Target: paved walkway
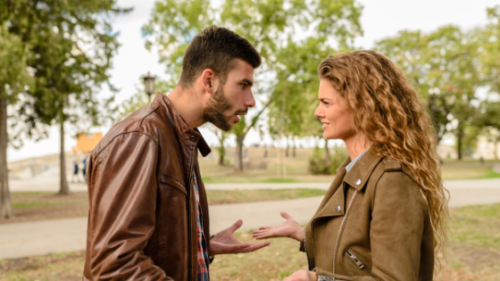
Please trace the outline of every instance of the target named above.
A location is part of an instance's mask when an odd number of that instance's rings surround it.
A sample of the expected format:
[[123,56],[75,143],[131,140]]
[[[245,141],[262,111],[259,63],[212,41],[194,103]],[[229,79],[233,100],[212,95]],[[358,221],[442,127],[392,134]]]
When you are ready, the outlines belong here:
[[[0,225],[0,258],[15,258],[30,255],[38,255],[56,252],[61,252],[81,250],[85,248],[87,218],[75,218],[73,219],[62,219],[32,222],[6,224]],[[279,215],[279,211],[285,211],[295,217],[299,223],[306,224],[312,216],[323,197],[313,197],[288,200],[210,206],[211,226],[213,234],[229,226],[240,218],[245,222],[240,230],[244,231],[257,228],[261,226],[282,223],[283,219]],[[482,180],[447,181],[444,185],[450,190],[451,196],[450,207],[456,207],[470,205],[500,203],[500,179],[486,179]],[[210,189],[261,188],[282,188],[303,187],[328,188],[329,183],[312,183],[310,184],[260,184],[244,185],[240,184],[206,185]]]

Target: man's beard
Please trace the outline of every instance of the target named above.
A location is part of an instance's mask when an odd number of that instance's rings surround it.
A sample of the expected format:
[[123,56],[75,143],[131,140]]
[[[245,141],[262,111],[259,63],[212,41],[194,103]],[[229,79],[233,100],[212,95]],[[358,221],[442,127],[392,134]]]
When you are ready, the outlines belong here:
[[205,122],[209,122],[211,123],[220,129],[224,131],[228,131],[231,129],[231,125],[229,124],[229,120],[232,116],[228,117],[224,115],[224,111],[225,112],[233,108],[233,107],[225,96],[222,85],[219,86],[219,87],[210,99],[206,108],[203,110],[202,117]]

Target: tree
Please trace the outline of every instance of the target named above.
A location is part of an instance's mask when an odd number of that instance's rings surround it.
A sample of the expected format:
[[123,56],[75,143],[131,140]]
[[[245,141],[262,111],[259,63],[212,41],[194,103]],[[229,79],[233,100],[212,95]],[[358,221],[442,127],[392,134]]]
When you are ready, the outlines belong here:
[[[480,28],[476,31],[480,34],[481,51],[479,54],[481,65],[482,85],[486,87],[489,94],[487,99],[482,102],[479,108],[480,115],[475,121],[477,126],[481,128],[486,135],[488,140],[494,144],[495,159],[498,159],[498,146],[500,142],[500,53],[500,5],[498,5],[487,9],[487,14],[489,21],[485,28]],[[496,101],[490,100],[496,97]]]
[[[15,85],[21,85],[5,97],[8,101],[1,104],[16,110],[13,114],[12,131],[16,133],[10,137],[5,133],[1,135],[2,150],[1,157],[6,156],[6,144],[20,135],[32,138],[38,138],[46,136],[45,128],[55,120],[63,123],[73,111],[75,120],[81,121],[82,112],[91,118],[97,117],[98,108],[95,96],[95,87],[108,80],[107,70],[110,65],[110,59],[117,48],[116,34],[112,33],[110,21],[114,15],[128,11],[116,8],[114,0],[68,1],[52,0],[9,0],[0,2],[0,23],[3,29],[2,39],[6,38],[7,44],[15,44],[19,50],[25,51],[24,59],[18,62],[27,66],[23,68],[16,64],[12,64],[22,71],[26,71],[33,79],[33,87],[25,86],[23,81],[11,76],[5,83],[11,88]],[[6,114],[1,114],[0,123],[5,125]],[[2,182],[8,181],[6,173],[2,172]],[[2,211],[2,217],[11,217],[11,213]],[[67,191],[61,178],[62,194]],[[9,209],[1,202],[0,210]],[[15,54],[11,52],[5,56],[16,58]],[[61,157],[61,168],[64,169],[64,158]],[[6,188],[2,188],[2,198],[7,197],[3,194]],[[61,177],[65,174],[62,169]]]
[[[31,83],[31,77],[26,67],[26,63],[28,55],[27,46],[23,44],[22,38],[14,34],[9,33],[7,22],[5,20],[6,15],[0,9],[0,218],[9,218],[13,216],[10,199],[7,160],[7,151],[9,139],[8,132],[8,105],[17,102],[21,94]],[[1,9],[5,7],[0,4]]]
[[[462,143],[464,139],[465,129],[471,121],[470,116],[472,116],[475,109],[471,102],[477,100],[476,89],[480,85],[479,66],[477,58],[478,50],[478,42],[472,32],[464,32],[455,26],[449,25],[440,28],[433,32],[425,34],[419,31],[401,31],[394,37],[384,39],[376,43],[376,50],[391,58],[395,63],[401,67],[426,105],[435,129],[438,143],[445,134],[452,131],[456,135],[458,159],[462,159]],[[454,119],[457,125],[454,129],[450,124]]]
[[108,106],[101,106],[97,94],[102,84],[106,82],[112,91],[116,90],[109,82],[109,74],[108,70],[111,66],[111,60],[119,46],[117,38],[118,33],[113,33],[111,25],[112,16],[128,12],[131,9],[121,9],[116,7],[115,0],[94,0],[92,1],[53,1],[40,15],[41,20],[46,18],[42,25],[34,22],[33,29],[42,34],[43,38],[37,38],[32,50],[36,54],[32,63],[35,70],[36,89],[30,93],[35,97],[35,110],[38,117],[46,124],[53,122],[59,125],[61,137],[60,156],[60,194],[70,194],[66,176],[65,149],[64,139],[66,122],[82,127],[83,122],[88,127],[99,125],[103,114],[99,111]]
[[210,129],[216,136],[218,140],[219,144],[216,149],[217,149],[219,156],[218,165],[223,166],[225,165],[225,157],[226,153],[225,148],[225,142],[227,138],[228,134],[227,132],[220,130],[216,127],[211,125]]
[[[281,77],[277,71],[284,68],[280,60],[280,55],[286,48],[296,34],[304,34],[308,38],[316,38],[318,42],[335,38],[337,46],[344,46],[350,44],[355,36],[361,34],[359,19],[362,7],[353,0],[334,1],[324,0],[259,0],[226,0],[217,8],[211,8],[209,0],[193,0],[175,1],[161,0],[156,3],[149,23],[143,27],[143,32],[147,38],[146,46],[150,48],[154,45],[158,47],[161,62],[166,63],[168,73],[172,75],[172,80],[177,82],[181,69],[182,57],[193,36],[200,32],[204,27],[215,24],[226,27],[247,38],[259,52],[263,59],[263,64],[256,72],[256,79],[260,85],[254,92],[262,96],[260,110],[249,120],[243,116],[240,123],[235,125],[232,132],[236,137],[237,153],[235,163],[237,170],[243,170],[242,153],[243,141],[250,130],[255,127],[259,118],[276,97],[275,85]],[[297,57],[291,53],[290,61]]]
[[500,101],[490,101],[486,100],[481,103],[479,110],[480,114],[474,121],[474,125],[481,129],[485,134],[488,141],[494,144],[494,154],[495,159],[498,159],[498,147],[500,144]]
[[480,28],[477,32],[480,34],[481,52],[479,52],[479,56],[481,64],[481,69],[483,85],[487,87],[490,93],[495,93],[496,95],[500,95],[500,5],[498,5],[487,9],[487,14],[489,21],[487,25],[483,28]]

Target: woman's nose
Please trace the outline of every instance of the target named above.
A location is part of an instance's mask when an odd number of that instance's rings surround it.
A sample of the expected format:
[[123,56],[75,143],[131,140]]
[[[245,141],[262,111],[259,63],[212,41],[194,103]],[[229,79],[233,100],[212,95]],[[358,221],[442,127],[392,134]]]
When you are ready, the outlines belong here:
[[314,115],[316,118],[321,118],[323,117],[323,113],[321,109],[320,110],[320,106],[319,104],[314,113]]

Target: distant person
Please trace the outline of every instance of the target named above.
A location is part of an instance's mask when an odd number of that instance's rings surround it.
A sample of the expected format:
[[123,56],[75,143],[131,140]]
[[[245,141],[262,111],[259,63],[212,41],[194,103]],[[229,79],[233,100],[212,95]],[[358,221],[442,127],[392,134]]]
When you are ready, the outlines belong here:
[[77,161],[74,161],[73,164],[73,174],[72,181],[73,183],[80,182],[78,176],[79,171],[79,167]]
[[314,216],[304,229],[290,216],[282,211],[281,215],[287,220],[283,225],[263,227],[254,232],[254,237],[261,239],[273,237],[289,237],[299,241],[301,250],[307,252],[309,271],[301,270],[284,279],[297,281],[320,280],[326,281],[341,280],[417,280],[424,281],[433,280],[436,253],[442,249],[446,231],[445,221],[448,216],[448,198],[441,179],[439,160],[436,149],[436,139],[429,116],[415,91],[400,69],[386,57],[374,51],[355,51],[327,57],[320,64],[318,70],[320,81],[318,97],[319,104],[314,114],[322,122],[325,139],[343,139],[350,156],[338,170],[335,178]]
[[88,185],[90,202],[86,252],[83,280],[186,280],[209,281],[209,265],[216,254],[241,253],[251,252],[266,246],[270,242],[246,243],[237,240],[233,234],[243,223],[240,219],[227,229],[211,237],[207,198],[197,159],[198,150],[204,157],[210,153],[210,149],[197,128],[208,121],[226,132],[241,120],[237,115],[246,115],[248,108],[256,106],[252,91],[254,69],[261,64],[260,55],[246,39],[227,29],[213,26],[205,29],[193,38],[183,57],[181,77],[177,86],[168,96],[158,93],[151,103],[136,111],[110,129],[90,155],[88,167]]
[[87,181],[86,175],[87,167],[88,157],[88,153],[86,153],[84,158],[83,161],[83,166],[82,171],[83,177],[86,183]]

